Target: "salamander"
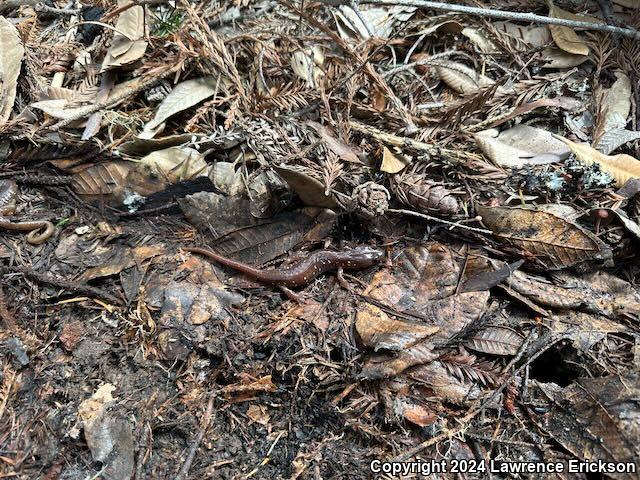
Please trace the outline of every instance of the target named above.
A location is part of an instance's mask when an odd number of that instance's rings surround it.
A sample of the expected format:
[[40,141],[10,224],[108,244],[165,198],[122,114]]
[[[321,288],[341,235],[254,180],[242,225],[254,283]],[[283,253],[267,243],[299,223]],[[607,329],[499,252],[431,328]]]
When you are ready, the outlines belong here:
[[51,222],[42,220],[42,221],[12,222],[7,216],[12,214],[15,209],[15,198],[18,192],[18,186],[14,180],[0,180],[0,230],[25,231],[31,232],[27,236],[27,241],[32,244],[37,245],[43,243],[55,233],[55,227]]
[[307,285],[318,276],[323,273],[341,268],[348,269],[363,269],[379,263],[384,256],[384,251],[379,249],[366,246],[362,246],[341,251],[321,250],[314,252],[298,263],[289,267],[263,270],[228,258],[203,248],[195,247],[183,247],[182,250],[200,254],[209,258],[220,264],[231,268],[253,279],[266,284],[272,284],[287,287],[297,287]]

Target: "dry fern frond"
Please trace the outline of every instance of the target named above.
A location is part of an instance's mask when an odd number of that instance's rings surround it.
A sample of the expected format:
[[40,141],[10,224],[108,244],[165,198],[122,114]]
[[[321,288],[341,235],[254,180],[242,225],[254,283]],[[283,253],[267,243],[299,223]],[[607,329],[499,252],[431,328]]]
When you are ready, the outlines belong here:
[[327,151],[325,157],[321,162],[323,177],[325,188],[325,195],[329,196],[337,179],[339,178],[343,170],[343,165],[338,156],[331,151]]
[[306,87],[302,84],[297,85],[290,83],[283,86],[279,91],[268,97],[263,96],[259,96],[256,107],[259,110],[263,111],[275,108],[281,111],[286,112],[305,107],[309,104],[308,98],[310,97],[310,93]]
[[612,55],[616,49],[612,48],[611,39],[611,35],[607,34],[601,34],[593,32],[587,32],[586,34],[588,39],[587,43],[592,53],[593,58],[596,65],[596,70],[593,77],[597,79],[600,75],[601,71],[612,66],[614,62],[612,59]]
[[502,82],[497,82],[490,86],[482,88],[477,92],[471,95],[459,102],[446,109],[443,117],[442,122],[447,124],[451,128],[460,124],[465,119],[475,114],[480,113],[481,109],[494,97]]
[[464,349],[460,349],[459,353],[448,353],[442,356],[439,360],[449,373],[464,382],[471,382],[478,383],[485,386],[490,386],[496,383],[498,376],[495,366],[491,362],[484,360],[478,360],[476,356],[471,354]]

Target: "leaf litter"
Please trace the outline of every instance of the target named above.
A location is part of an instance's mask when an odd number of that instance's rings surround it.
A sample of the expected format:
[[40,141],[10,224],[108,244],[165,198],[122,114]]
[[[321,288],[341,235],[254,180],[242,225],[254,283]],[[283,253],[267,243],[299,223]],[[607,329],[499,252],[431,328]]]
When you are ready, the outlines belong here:
[[[600,472],[607,478],[634,478],[640,455],[638,350],[640,311],[640,173],[638,13],[636,2],[501,1],[445,3],[378,0],[355,2],[132,0],[78,2],[0,2],[0,476],[11,478],[80,479],[207,478],[372,478],[372,460],[454,460],[514,468],[526,462],[613,466],[622,470]],[[262,283],[254,267],[296,278],[294,291]],[[185,249],[200,245],[230,260],[225,267]],[[467,477],[487,478],[480,469]]]

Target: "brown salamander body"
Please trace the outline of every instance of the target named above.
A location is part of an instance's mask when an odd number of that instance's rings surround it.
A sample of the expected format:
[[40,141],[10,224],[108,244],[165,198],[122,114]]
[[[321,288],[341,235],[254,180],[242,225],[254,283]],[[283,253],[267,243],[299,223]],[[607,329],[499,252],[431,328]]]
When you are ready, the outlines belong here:
[[385,256],[382,250],[370,247],[362,247],[341,251],[321,250],[314,252],[305,259],[290,267],[264,270],[230,259],[206,249],[195,247],[186,247],[182,250],[203,255],[223,265],[234,269],[261,283],[281,285],[287,287],[296,287],[306,285],[323,273],[340,268],[349,269],[361,269],[369,267],[377,263]]

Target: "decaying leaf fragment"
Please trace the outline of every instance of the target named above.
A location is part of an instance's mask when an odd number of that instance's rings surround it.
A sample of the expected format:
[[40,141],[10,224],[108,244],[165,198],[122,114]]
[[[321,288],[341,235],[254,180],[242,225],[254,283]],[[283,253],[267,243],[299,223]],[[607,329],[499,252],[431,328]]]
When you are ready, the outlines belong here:
[[15,26],[2,16],[0,16],[0,118],[0,125],[8,120],[15,100],[17,83],[24,54],[24,49],[17,30]]
[[[582,461],[596,462],[613,462],[623,465],[627,463],[635,466],[640,455],[640,432],[637,410],[637,399],[640,392],[640,375],[634,373],[625,375],[614,375],[598,378],[581,378],[563,389],[552,383],[537,383],[538,387],[543,396],[551,400],[551,410],[542,415],[532,416],[533,420],[557,442]],[[627,467],[627,473],[611,472],[610,477],[617,479],[634,479],[638,476]]]
[[510,328],[502,326],[489,326],[477,332],[464,343],[467,347],[476,351],[493,355],[515,355],[518,351],[523,342],[523,337],[517,332]]
[[589,165],[594,164],[599,165],[601,170],[609,174],[615,182],[616,186],[621,187],[630,179],[635,178],[640,178],[640,161],[626,154],[620,154],[609,156],[602,153],[586,144],[581,144],[573,142],[561,136],[553,135],[557,138],[566,143],[579,160]]
[[73,175],[72,183],[72,187],[77,194],[84,196],[91,200],[98,198],[103,199],[107,199],[107,204],[111,200],[115,200],[122,192],[126,177],[135,163],[132,162],[119,161],[121,162],[104,162],[93,165],[78,172]]
[[627,318],[636,319],[640,318],[640,295],[631,284],[615,276],[605,272],[599,271],[582,276],[573,275],[567,272],[555,272],[552,277],[553,283],[549,283],[546,279],[533,275],[518,271],[508,278],[506,284],[518,293],[545,307],[564,310],[577,310],[604,316],[617,320]]
[[544,268],[561,269],[594,260],[603,260],[611,258],[611,249],[589,231],[565,219],[544,210],[518,207],[492,207],[478,206],[477,211],[482,217],[484,224],[493,231],[494,235],[501,240],[523,249],[533,256]]
[[391,147],[395,150],[393,151],[385,146],[383,152],[383,156],[382,163],[380,169],[382,172],[389,173],[393,174],[398,173],[404,169],[411,161],[410,157],[405,155],[396,147]]

